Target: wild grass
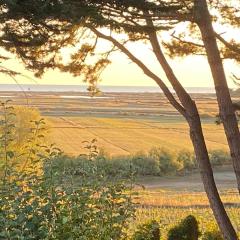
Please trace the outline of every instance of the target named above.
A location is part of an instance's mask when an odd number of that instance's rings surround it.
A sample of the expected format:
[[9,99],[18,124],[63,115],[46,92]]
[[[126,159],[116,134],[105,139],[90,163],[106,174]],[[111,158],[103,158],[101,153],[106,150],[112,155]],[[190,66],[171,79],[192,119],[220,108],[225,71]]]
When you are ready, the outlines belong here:
[[[78,156],[83,150],[83,141],[95,138],[98,140],[98,147],[103,149],[107,152],[114,156],[133,154],[140,151],[148,151],[154,147],[162,147],[177,151],[184,149],[192,150],[192,147],[188,132],[189,132],[188,127],[185,123],[180,121],[174,122],[166,122],[161,120],[157,120],[126,118],[122,119],[118,118],[90,117],[53,117],[48,118],[54,127],[52,129],[52,140],[68,154]],[[220,149],[227,150],[226,140],[222,126],[217,126],[214,122],[203,124],[204,132],[208,149]]]
[[[200,231],[203,233],[207,231],[218,229],[213,215],[208,203],[205,193],[184,192],[170,191],[163,191],[159,190],[151,191],[139,191],[139,195],[136,200],[139,204],[136,212],[136,216],[135,221],[132,222],[129,232],[131,233],[136,227],[136,225],[142,224],[150,220],[156,220],[160,223],[161,235],[162,235],[161,239],[164,240],[166,239],[168,231],[177,224],[183,219],[189,215],[194,215],[197,219],[199,223]],[[235,228],[240,237],[240,211],[239,196],[236,191],[229,190],[221,193],[221,197],[224,203],[225,203],[226,209]]]

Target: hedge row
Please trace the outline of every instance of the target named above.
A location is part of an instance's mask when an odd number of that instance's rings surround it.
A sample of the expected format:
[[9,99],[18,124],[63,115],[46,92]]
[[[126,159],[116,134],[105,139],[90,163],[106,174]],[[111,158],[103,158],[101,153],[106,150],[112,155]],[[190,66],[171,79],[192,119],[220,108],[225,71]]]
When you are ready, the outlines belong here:
[[[147,153],[138,153],[132,156],[127,156],[111,157],[103,152],[101,152],[95,156],[93,161],[97,161],[96,162],[98,169],[102,170],[110,176],[114,176],[119,175],[124,176],[128,176],[132,174],[139,176],[154,176],[177,175],[183,175],[191,172],[197,169],[197,163],[194,155],[192,152],[185,150],[175,153],[162,148],[153,148]],[[69,165],[75,165],[76,175],[81,174],[77,171],[83,165],[88,164],[89,158],[83,155],[78,157],[74,158],[67,156],[63,156],[55,160],[58,167]],[[214,150],[209,152],[210,160],[213,166],[218,166],[226,164],[230,162],[230,158],[228,153],[222,150]]]

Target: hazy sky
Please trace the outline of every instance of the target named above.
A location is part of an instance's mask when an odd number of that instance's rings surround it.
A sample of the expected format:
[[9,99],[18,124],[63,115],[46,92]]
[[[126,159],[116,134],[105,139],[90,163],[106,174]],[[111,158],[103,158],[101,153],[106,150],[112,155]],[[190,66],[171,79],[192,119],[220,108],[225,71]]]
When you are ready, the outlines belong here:
[[[142,86],[155,86],[156,84],[150,79],[133,63],[122,54],[118,53],[112,57],[112,64],[106,69],[102,75],[101,85],[106,85],[135,86],[133,85]],[[213,87],[213,82],[207,60],[205,57],[193,57],[192,56],[182,59],[168,60],[182,84],[187,87]],[[34,79],[39,84],[67,84],[71,85],[84,84],[79,77],[73,77],[69,74],[63,73],[56,71],[49,71],[40,79]],[[144,50],[137,49],[137,56],[145,61],[146,65],[150,68],[162,78],[166,81],[165,75],[161,70],[161,68],[152,54]],[[235,87],[230,76],[232,72],[236,74],[240,73],[239,67],[230,62],[225,62],[225,69],[228,77],[229,87]],[[24,67],[15,60],[10,60],[5,65],[14,70],[22,72],[33,78],[33,74],[24,70]],[[5,75],[1,75],[1,83],[14,83],[14,81]],[[30,84],[35,82],[31,80],[20,77],[17,77],[18,81],[22,84],[26,83]]]

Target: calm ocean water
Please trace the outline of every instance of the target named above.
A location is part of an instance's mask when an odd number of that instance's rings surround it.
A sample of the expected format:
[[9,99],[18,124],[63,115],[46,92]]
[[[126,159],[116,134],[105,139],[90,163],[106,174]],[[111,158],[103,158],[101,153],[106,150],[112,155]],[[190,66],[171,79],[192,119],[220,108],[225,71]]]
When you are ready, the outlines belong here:
[[[87,87],[82,85],[52,85],[30,84],[22,84],[21,86],[13,84],[0,84],[0,91],[6,92],[13,91],[21,91],[23,90],[27,92],[27,91],[40,92],[86,92]],[[123,92],[128,93],[126,92],[141,93],[148,92],[152,93],[157,92],[161,92],[161,91],[158,87],[146,86],[99,86],[100,90],[103,92]],[[215,92],[214,88],[200,87],[189,87],[191,88],[186,88],[189,93],[215,93]]]

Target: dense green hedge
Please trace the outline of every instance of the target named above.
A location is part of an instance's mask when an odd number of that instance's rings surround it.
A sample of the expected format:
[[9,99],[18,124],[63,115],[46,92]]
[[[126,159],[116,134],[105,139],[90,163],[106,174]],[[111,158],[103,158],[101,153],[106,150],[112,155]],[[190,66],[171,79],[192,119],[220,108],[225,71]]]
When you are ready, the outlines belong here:
[[[129,177],[130,175],[139,176],[155,176],[178,175],[184,175],[192,172],[197,169],[197,165],[194,154],[192,152],[184,150],[177,153],[173,153],[163,148],[153,148],[147,153],[138,153],[132,156],[124,156],[112,157],[102,152],[96,155],[95,160],[94,160],[99,169],[100,169],[110,176],[116,176]],[[88,164],[88,157],[81,155],[83,156],[75,157],[63,156],[55,160],[57,164],[56,164],[60,169],[62,164],[66,165],[70,165],[75,167],[75,176],[82,173],[78,171],[80,166]],[[230,162],[229,156],[226,151],[220,150],[214,150],[209,152],[210,160],[213,166],[218,166],[226,164]]]

